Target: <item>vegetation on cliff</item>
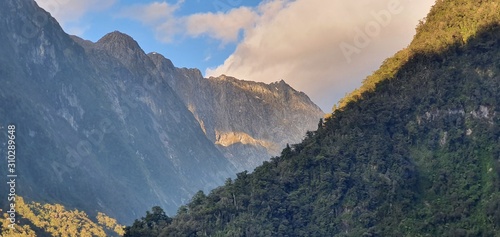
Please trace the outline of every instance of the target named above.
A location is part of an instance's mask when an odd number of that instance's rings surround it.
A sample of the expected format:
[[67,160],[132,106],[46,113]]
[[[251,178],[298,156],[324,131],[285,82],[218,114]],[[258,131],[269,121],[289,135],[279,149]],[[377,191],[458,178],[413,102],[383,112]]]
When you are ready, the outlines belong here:
[[383,63],[380,69],[365,81],[364,85],[341,102],[341,109],[336,110],[326,121],[319,124],[317,131],[309,132],[303,142],[284,149],[281,155],[257,168],[253,173],[241,172],[235,180],[228,179],[224,185],[208,193],[198,192],[187,205],[181,207],[175,216],[164,221],[145,224],[143,218],[127,229],[125,236],[138,236],[154,227],[155,235],[162,236],[409,236],[500,236],[500,118],[499,114],[500,91],[500,13],[497,1],[438,0],[427,18],[417,28],[417,33],[411,45]]

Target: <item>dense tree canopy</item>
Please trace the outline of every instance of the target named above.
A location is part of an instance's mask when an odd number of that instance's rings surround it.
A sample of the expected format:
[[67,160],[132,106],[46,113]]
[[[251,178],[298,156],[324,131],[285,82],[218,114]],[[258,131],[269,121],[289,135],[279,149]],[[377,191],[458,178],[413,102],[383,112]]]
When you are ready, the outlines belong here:
[[87,214],[78,210],[67,210],[64,206],[57,204],[42,204],[34,202],[25,202],[21,196],[16,196],[16,224],[14,229],[7,227],[10,223],[7,214],[4,214],[2,221],[2,237],[33,237],[37,236],[41,237],[48,236],[88,237],[101,236],[118,236],[124,234],[124,226],[118,224],[115,219],[109,217],[100,212],[97,217],[97,223],[93,219],[89,218]]
[[[285,148],[280,156],[273,158],[256,169],[253,173],[241,172],[235,180],[228,179],[225,185],[206,194],[200,192],[171,219],[154,224],[155,236],[409,236],[500,236],[500,119],[499,115],[500,90],[500,13],[497,1],[455,0],[439,0],[423,23],[418,26],[415,38],[410,46],[384,62],[380,70],[367,79],[363,87],[344,100],[340,110],[336,110],[315,132],[309,132],[302,143]],[[135,223],[127,232],[135,230]]]

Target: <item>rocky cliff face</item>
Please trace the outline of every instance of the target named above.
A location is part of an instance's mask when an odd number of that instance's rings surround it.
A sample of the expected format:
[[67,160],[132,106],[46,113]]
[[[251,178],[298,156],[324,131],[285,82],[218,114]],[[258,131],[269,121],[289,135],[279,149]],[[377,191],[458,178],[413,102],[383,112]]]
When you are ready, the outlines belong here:
[[[300,141],[306,130],[313,130],[323,113],[304,94],[294,90],[283,81],[267,85],[262,83],[248,82],[226,77],[204,79],[198,70],[175,68],[171,61],[158,54],[146,54],[132,38],[119,32],[111,32],[95,43],[65,34],[56,21],[31,0],[5,0],[0,3],[0,84],[0,129],[5,129],[9,123],[17,125],[17,166],[19,177],[18,195],[39,202],[60,203],[70,208],[79,208],[94,217],[97,211],[104,212],[124,223],[129,223],[152,206],[160,205],[171,215],[199,189],[208,190],[220,184],[240,170],[250,170],[272,155],[276,155],[286,144]],[[0,153],[5,154],[6,136],[0,138]],[[0,175],[6,178],[6,169],[0,169]],[[0,208],[6,205],[6,199],[0,199]],[[5,182],[0,188],[7,193]]]
[[[160,75],[155,65],[132,38],[117,32],[110,33],[96,43],[70,37],[62,31],[57,22],[30,0],[5,0],[0,3],[0,42],[0,121],[13,124],[17,125],[17,163],[19,178],[17,194],[32,200],[63,204],[81,209],[91,214],[97,211],[108,213],[126,224],[154,205],[160,205],[172,213],[197,190],[213,188],[235,173],[235,169],[205,136],[194,116]],[[5,149],[6,136],[1,137],[1,149]],[[2,169],[1,174],[4,178],[6,170]],[[5,181],[1,189],[6,190]],[[2,199],[2,207],[6,200]]]
[[232,163],[240,170],[252,170],[263,162],[273,156],[279,155],[280,151],[288,144],[298,143],[302,140],[306,132],[317,129],[319,119],[323,116],[323,112],[304,93],[296,91],[283,81],[267,84],[241,80],[223,75],[218,77],[203,78],[198,69],[175,68],[170,61],[159,54],[148,54],[158,68],[163,77],[176,92],[196,118],[206,135]]

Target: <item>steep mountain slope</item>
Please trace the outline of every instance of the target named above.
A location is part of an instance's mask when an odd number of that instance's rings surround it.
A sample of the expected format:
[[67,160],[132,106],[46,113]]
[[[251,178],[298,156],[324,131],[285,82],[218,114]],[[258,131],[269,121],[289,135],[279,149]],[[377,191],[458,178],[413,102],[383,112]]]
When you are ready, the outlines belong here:
[[[418,48],[422,42],[426,44],[399,63],[398,55],[388,60],[372,78],[379,78],[375,82],[368,79],[367,84],[354,101],[346,103],[329,118],[315,133],[311,133],[303,142],[282,151],[282,155],[259,167],[251,174],[240,173],[235,181],[228,180],[225,185],[214,190],[207,195],[199,191],[188,205],[181,207],[174,218],[154,229],[161,236],[413,236],[500,236],[500,116],[500,12],[496,1],[452,0],[441,0],[436,3],[424,24],[420,26],[410,49]],[[142,225],[145,220],[139,220],[129,228],[125,236],[136,236],[152,230]],[[470,25],[466,34],[456,35],[456,26]],[[396,61],[398,66],[387,66]],[[434,37],[427,37],[431,31]]]
[[[345,97],[339,102],[337,107],[341,108],[351,101],[355,101],[361,98],[363,93],[374,89],[376,84],[381,81],[392,78],[407,61],[419,54],[439,54],[447,49],[451,46],[456,47],[462,46],[481,29],[487,26],[498,22],[500,17],[498,13],[500,8],[500,3],[495,0],[486,0],[476,1],[464,0],[448,1],[444,4],[440,4],[444,0],[437,0],[438,4],[432,8],[426,19],[422,20],[417,27],[417,33],[412,42],[408,47],[398,52],[392,57],[384,61],[380,68],[371,75],[365,79],[362,86],[355,90]],[[478,12],[478,5],[482,5]],[[470,14],[463,14],[466,12]]]
[[194,114],[204,131],[206,135],[239,170],[252,170],[263,162],[273,156],[279,155],[279,151],[288,144],[299,142],[307,131],[316,130],[319,119],[325,114],[303,93],[296,91],[283,81],[267,84],[240,80],[226,76],[204,79],[198,69],[174,68],[171,62],[160,54],[152,53],[149,55],[161,72],[163,77],[178,94],[190,111]]
[[[60,203],[70,208],[77,208],[95,216],[97,211],[104,212],[124,223],[130,222],[141,212],[153,205],[161,205],[171,212],[199,189],[207,189],[223,183],[226,178],[234,174],[235,169],[206,137],[195,118],[160,75],[154,64],[131,37],[116,32],[110,33],[94,44],[70,37],[62,31],[57,22],[31,0],[5,0],[0,3],[0,80],[0,128],[5,131],[8,122],[17,125],[17,166],[19,183],[16,193],[31,201]],[[6,154],[6,136],[1,136],[1,154]],[[1,193],[8,193],[6,182],[2,182]],[[8,205],[3,197],[0,202],[2,207]],[[7,170],[2,168],[0,174],[5,178]]]
[[[95,216],[98,211],[107,213],[125,224],[136,218],[139,212],[153,205],[160,205],[171,213],[199,189],[208,190],[221,184],[239,170],[251,170],[280,151],[286,144],[300,140],[307,130],[314,129],[322,113],[305,94],[296,91],[283,82],[268,85],[231,79],[203,79],[198,70],[175,68],[169,60],[158,54],[147,55],[131,37],[119,32],[111,32],[95,43],[64,33],[57,22],[31,0],[13,1],[0,2],[0,39],[2,43],[0,47],[0,117],[0,129],[6,129],[9,122],[17,125],[18,145],[18,172],[23,175],[17,193],[30,201],[55,204],[59,203],[71,208],[77,208]],[[6,137],[2,137],[0,152],[5,152]],[[0,172],[5,178],[7,170],[3,168]],[[8,204],[2,199],[0,206],[4,207]],[[1,190],[8,190],[4,183]]]

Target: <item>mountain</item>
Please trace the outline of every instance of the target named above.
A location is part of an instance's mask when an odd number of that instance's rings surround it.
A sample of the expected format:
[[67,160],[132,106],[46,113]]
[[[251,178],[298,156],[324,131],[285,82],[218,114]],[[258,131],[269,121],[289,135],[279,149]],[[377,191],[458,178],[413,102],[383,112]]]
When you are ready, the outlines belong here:
[[174,68],[172,63],[161,55],[156,53],[149,53],[149,57],[153,60],[164,78],[179,96],[194,115],[209,140],[216,144],[219,149],[240,171],[247,170],[252,170],[270,157],[279,155],[280,150],[288,144],[297,143],[303,138],[307,131],[316,130],[319,119],[325,114],[312,102],[306,94],[296,91],[282,80],[278,82],[269,84],[239,80],[235,78],[223,75],[218,77],[203,78],[199,69]]
[[[16,126],[16,140],[18,185],[15,193],[29,202],[33,201],[44,204],[62,205],[71,210],[76,208],[93,217],[99,212],[105,213],[123,223],[130,223],[144,210],[154,205],[162,206],[168,213],[172,213],[199,190],[209,190],[224,183],[227,178],[244,169],[253,169],[257,164],[270,157],[267,147],[259,146],[266,138],[259,133],[247,132],[257,143],[230,146],[226,151],[215,144],[218,140],[208,137],[209,132],[202,122],[227,134],[243,134],[246,124],[241,121],[224,121],[231,126],[218,126],[218,118],[232,119],[230,113],[236,110],[235,104],[225,103],[227,111],[219,110],[217,116],[200,119],[204,114],[191,112],[186,105],[187,98],[170,86],[186,69],[175,68],[171,62],[167,68],[160,68],[156,59],[145,53],[133,38],[120,32],[109,33],[94,43],[65,33],[50,14],[39,8],[33,0],[5,0],[0,3],[0,83],[0,129],[5,131],[11,123]],[[279,105],[294,107],[295,98],[300,98],[297,107],[305,103],[312,108],[305,110],[317,112],[317,107],[304,95],[286,86],[261,84],[262,87],[277,88],[276,97],[291,94],[290,98],[272,98],[285,101]],[[268,123],[285,124],[298,134],[289,133],[290,137],[299,140],[306,128],[301,125],[317,123],[318,117],[297,115],[303,119],[313,119],[309,122],[294,120],[297,124],[287,123],[273,117],[279,113],[269,112]],[[275,108],[264,103],[242,103],[238,106],[254,106],[261,110],[248,110],[256,113]],[[284,137],[280,140],[268,140],[275,151],[293,140]],[[0,153],[7,154],[7,137],[0,137]],[[214,85],[211,89],[221,94],[234,92],[228,88],[218,88]],[[196,104],[198,110],[209,110],[215,104],[208,104],[206,108]],[[0,208],[7,210],[7,199],[1,199]],[[6,183],[0,186],[2,193],[10,193]],[[0,169],[0,175],[6,177],[8,169]],[[267,137],[273,137],[275,130],[269,130]],[[291,115],[284,115],[283,120],[293,119]],[[170,61],[158,54],[164,63]],[[259,114],[245,113],[251,118]],[[252,156],[238,157],[249,152]],[[240,130],[226,130],[236,127]]]
[[350,95],[316,131],[311,133],[300,143],[284,149],[281,155],[256,168],[253,173],[243,172],[207,194],[201,191],[191,198],[191,202],[179,208],[177,215],[159,225],[150,224],[153,228],[145,227],[146,219],[136,220],[124,236],[140,236],[145,233],[154,236],[413,236],[500,236],[500,119],[499,115],[500,91],[500,14],[498,1],[452,0],[439,0],[422,23],[417,28],[417,33],[410,45],[382,64],[381,69],[367,79],[361,89]]
[[[162,79],[154,64],[131,37],[118,32],[110,33],[94,44],[73,38],[64,33],[56,21],[31,0],[14,1],[8,0],[1,2],[0,41],[0,78],[3,85],[0,89],[0,122],[16,124],[19,183],[17,193],[26,199],[46,203],[59,203],[71,208],[77,208],[95,216],[97,211],[106,213],[124,223],[130,222],[143,210],[153,205],[161,205],[172,211],[197,190],[210,188],[222,183],[235,172],[234,168],[205,136],[197,121],[172,89]],[[7,169],[2,169],[1,174],[5,177]],[[6,146],[2,146],[2,152],[6,154]],[[1,190],[8,190],[4,183]],[[6,205],[6,200],[2,200],[2,207]],[[2,124],[2,129],[6,129],[7,124]]]

